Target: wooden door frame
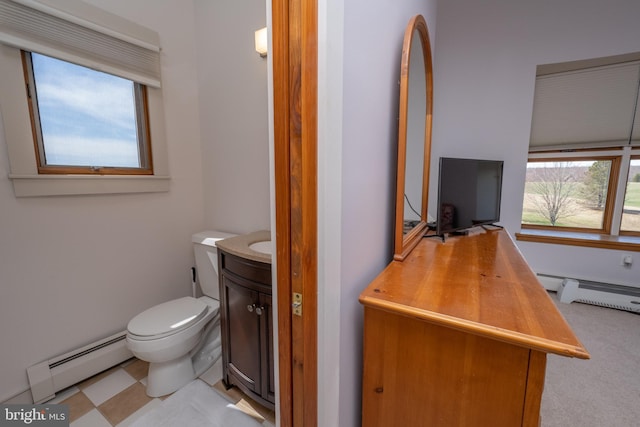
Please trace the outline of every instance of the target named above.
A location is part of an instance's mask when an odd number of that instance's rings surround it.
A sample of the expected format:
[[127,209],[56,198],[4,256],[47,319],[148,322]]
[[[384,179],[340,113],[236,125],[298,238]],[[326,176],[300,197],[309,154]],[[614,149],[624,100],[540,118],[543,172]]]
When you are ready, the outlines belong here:
[[[279,389],[280,423],[282,427],[316,427],[317,421],[317,169],[317,0],[272,0],[272,41],[273,89],[276,255],[277,280]],[[302,316],[292,314],[293,292],[302,294]]]

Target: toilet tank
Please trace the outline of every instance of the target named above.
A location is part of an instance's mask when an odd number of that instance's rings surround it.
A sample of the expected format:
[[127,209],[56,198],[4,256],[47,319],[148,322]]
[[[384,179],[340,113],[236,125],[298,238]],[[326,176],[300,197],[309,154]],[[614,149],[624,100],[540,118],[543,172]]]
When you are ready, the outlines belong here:
[[203,294],[211,298],[219,300],[218,272],[218,263],[216,242],[226,238],[236,236],[234,234],[218,231],[203,231],[193,235],[192,239],[196,264],[196,269],[198,278]]

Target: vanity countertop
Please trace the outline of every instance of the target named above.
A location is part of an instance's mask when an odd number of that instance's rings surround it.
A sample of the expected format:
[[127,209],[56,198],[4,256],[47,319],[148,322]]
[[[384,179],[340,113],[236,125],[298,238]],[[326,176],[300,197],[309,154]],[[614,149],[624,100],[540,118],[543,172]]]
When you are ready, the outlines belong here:
[[217,247],[233,255],[259,262],[271,264],[271,254],[269,253],[261,252],[250,248],[250,245],[258,242],[269,241],[271,240],[271,232],[267,230],[263,230],[251,233],[228,238],[221,240],[216,243]]

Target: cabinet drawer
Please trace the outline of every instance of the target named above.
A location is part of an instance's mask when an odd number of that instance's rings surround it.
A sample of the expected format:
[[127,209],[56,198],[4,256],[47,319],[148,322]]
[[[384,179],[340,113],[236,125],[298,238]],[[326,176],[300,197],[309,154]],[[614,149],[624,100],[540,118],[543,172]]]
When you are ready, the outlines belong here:
[[227,270],[240,277],[266,285],[271,286],[271,265],[268,264],[246,259],[220,251],[220,267],[222,271]]

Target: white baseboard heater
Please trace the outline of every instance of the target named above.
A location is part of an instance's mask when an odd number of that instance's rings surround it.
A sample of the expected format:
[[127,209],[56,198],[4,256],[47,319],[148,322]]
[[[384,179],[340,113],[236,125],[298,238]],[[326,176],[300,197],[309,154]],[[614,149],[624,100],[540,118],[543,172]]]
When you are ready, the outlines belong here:
[[563,303],[579,302],[611,308],[628,311],[636,313],[640,313],[640,288],[589,281],[564,278],[557,290],[559,299]]
[[68,353],[61,355],[27,368],[28,378],[34,403],[42,403],[55,397],[55,393],[127,360],[134,356],[126,346],[126,330]]

